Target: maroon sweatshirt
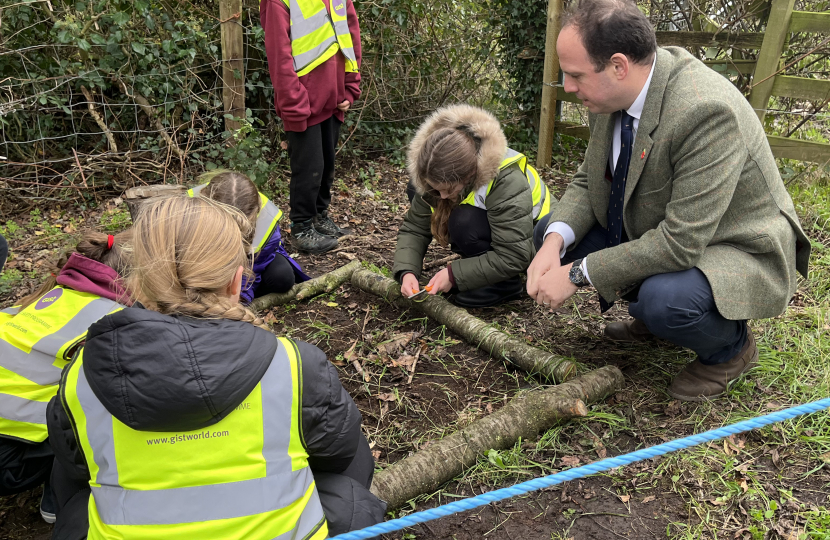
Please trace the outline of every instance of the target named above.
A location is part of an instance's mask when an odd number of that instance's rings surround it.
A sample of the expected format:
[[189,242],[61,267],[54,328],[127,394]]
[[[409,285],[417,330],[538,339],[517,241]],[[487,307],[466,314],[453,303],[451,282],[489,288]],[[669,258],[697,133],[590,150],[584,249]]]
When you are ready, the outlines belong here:
[[[260,9],[261,24],[265,33],[265,44],[269,70],[275,93],[275,107],[278,115],[283,121],[285,131],[301,132],[312,126],[322,122],[334,115],[342,122],[344,115],[336,106],[345,100],[354,103],[360,96],[360,73],[345,73],[345,57],[339,52],[304,76],[298,77],[293,67],[293,58],[291,50],[289,10],[282,0],[261,0]],[[361,63],[361,48],[359,24],[352,0],[346,0],[347,17],[358,67]],[[330,11],[330,1],[320,0],[323,5]]]
[[132,301],[124,288],[119,274],[112,268],[104,264],[88,258],[74,251],[55,279],[59,285],[81,292],[91,293],[126,305],[131,305]]

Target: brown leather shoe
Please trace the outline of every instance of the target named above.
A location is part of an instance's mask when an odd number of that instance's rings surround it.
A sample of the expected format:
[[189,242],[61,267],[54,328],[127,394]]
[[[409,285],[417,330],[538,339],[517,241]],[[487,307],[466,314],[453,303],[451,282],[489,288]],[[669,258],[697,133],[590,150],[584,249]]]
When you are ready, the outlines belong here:
[[604,336],[614,341],[633,342],[642,342],[651,340],[655,337],[641,320],[636,319],[632,319],[628,321],[620,321],[609,323],[605,328],[603,332]]
[[747,340],[741,351],[727,362],[714,365],[703,365],[698,358],[677,375],[668,388],[668,393],[671,397],[683,401],[705,401],[719,396],[727,392],[730,385],[740,378],[743,373],[757,365],[758,352],[753,334],[748,330]]

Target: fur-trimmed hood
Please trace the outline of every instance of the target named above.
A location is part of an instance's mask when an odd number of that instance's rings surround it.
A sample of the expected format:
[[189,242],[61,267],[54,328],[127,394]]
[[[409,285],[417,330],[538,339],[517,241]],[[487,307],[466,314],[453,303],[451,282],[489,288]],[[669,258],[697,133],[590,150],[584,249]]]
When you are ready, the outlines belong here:
[[464,126],[466,130],[481,140],[477,166],[477,176],[474,189],[485,185],[496,177],[507,148],[507,142],[498,120],[490,113],[480,108],[464,104],[460,104],[437,109],[419,128],[409,146],[407,157],[407,165],[410,177],[419,193],[423,194],[427,188],[425,180],[418,175],[416,163],[417,158],[429,137],[439,129],[448,128],[460,128]]

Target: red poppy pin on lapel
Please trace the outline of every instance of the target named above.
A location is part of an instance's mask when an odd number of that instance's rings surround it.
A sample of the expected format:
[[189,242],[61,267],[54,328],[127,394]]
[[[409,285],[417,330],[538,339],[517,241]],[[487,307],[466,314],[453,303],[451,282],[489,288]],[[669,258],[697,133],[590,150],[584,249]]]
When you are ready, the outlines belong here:
[[645,155],[645,150],[643,150],[641,155],[641,159],[644,159]]

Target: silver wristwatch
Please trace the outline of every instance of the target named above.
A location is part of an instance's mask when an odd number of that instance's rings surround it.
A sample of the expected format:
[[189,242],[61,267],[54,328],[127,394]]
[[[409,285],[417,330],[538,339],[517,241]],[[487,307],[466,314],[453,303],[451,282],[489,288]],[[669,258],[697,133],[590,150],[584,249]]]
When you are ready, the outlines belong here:
[[583,287],[589,285],[590,283],[585,276],[581,267],[582,261],[584,259],[578,259],[573,262],[571,269],[569,271],[569,279],[572,283],[578,287]]

